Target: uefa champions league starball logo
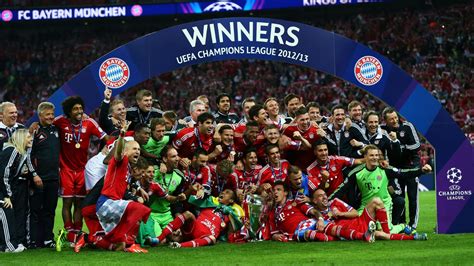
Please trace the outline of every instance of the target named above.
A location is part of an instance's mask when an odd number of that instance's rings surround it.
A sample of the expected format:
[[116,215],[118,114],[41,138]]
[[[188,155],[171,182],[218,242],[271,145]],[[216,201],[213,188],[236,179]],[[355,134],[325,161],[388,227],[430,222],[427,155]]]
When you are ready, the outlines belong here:
[[461,181],[462,177],[462,173],[460,169],[452,167],[447,172],[447,178],[450,183],[455,184],[459,183]]
[[242,10],[242,8],[237,4],[232,2],[226,1],[219,1],[221,2],[216,2],[211,4],[204,9],[203,11],[206,12],[210,12],[229,11]]

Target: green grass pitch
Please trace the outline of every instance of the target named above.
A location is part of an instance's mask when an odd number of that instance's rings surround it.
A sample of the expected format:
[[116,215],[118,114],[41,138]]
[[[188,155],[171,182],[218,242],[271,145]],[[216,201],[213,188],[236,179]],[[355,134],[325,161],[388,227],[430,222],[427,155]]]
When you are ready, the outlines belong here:
[[[437,265],[474,264],[474,234],[438,235],[433,232],[436,222],[435,192],[422,192],[420,196],[420,223],[418,231],[428,232],[429,241],[378,241],[372,244],[346,241],[342,242],[322,243],[315,242],[309,243],[287,243],[263,242],[240,244],[233,244],[219,243],[215,246],[192,249],[171,249],[166,246],[150,248],[148,254],[133,254],[122,252],[111,252],[84,248],[79,254],[75,254],[72,249],[67,248],[60,252],[46,249],[28,250],[19,254],[0,254],[0,265],[85,265],[96,264],[109,265],[113,264],[122,265],[166,264],[189,265],[218,264],[222,265],[253,264],[267,265],[276,264],[308,264],[312,265],[321,264],[357,264],[361,265],[374,264],[384,265],[389,264],[433,264]],[[55,233],[62,225],[59,205],[56,216]]]

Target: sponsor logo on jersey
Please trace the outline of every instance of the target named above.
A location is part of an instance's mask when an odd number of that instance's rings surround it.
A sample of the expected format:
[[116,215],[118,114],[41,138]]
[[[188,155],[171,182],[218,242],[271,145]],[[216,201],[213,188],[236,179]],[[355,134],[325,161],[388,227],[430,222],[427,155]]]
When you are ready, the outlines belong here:
[[114,89],[120,88],[125,85],[128,81],[130,77],[130,70],[128,66],[125,61],[119,58],[110,58],[105,60],[101,65],[99,69],[99,76],[102,83],[109,88]]
[[357,60],[354,67],[354,74],[357,80],[363,85],[367,86],[371,86],[377,84],[381,79],[383,75],[383,67],[380,61],[376,58],[372,56],[364,56]]

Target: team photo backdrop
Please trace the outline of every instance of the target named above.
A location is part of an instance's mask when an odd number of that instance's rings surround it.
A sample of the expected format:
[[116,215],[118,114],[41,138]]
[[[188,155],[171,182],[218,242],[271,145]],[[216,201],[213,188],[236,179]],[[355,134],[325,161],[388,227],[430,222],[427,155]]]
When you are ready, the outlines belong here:
[[49,100],[59,107],[66,96],[79,95],[86,101],[86,112],[90,113],[98,108],[103,98],[103,90],[106,85],[114,90],[115,95],[155,76],[187,66],[207,62],[234,59],[256,59],[277,61],[300,65],[336,76],[361,88],[398,110],[403,117],[414,124],[417,130],[421,134],[434,146],[436,154],[435,170],[437,203],[437,233],[450,233],[474,232],[471,221],[474,216],[474,201],[472,195],[474,184],[472,176],[474,169],[474,149],[450,115],[433,96],[416,81],[388,59],[363,45],[337,34],[314,27],[295,22],[264,18],[225,18],[199,21],[176,26],[146,35],[117,48],[86,67],[54,93]]

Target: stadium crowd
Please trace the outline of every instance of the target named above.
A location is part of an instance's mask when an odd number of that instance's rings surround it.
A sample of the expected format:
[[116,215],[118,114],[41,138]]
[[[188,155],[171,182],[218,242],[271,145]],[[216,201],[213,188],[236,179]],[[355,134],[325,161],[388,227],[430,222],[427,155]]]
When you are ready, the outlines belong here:
[[[64,115],[54,118],[55,106],[45,101],[55,90],[87,64],[118,45],[140,36],[143,32],[123,30],[123,34],[76,34],[64,40],[53,33],[17,35],[11,32],[0,53],[0,83],[4,87],[1,106],[0,143],[3,147],[0,157],[0,188],[1,218],[0,247],[7,252],[21,252],[26,248],[55,247],[60,250],[64,243],[72,243],[76,252],[89,245],[105,249],[147,253],[145,247],[168,243],[174,248],[210,245],[217,241],[242,242],[257,240],[294,241],[373,240],[426,240],[426,234],[416,232],[418,221],[418,176],[429,171],[432,151],[422,144],[412,124],[399,117],[396,111],[351,85],[323,73],[287,64],[251,60],[215,62],[179,69],[152,79],[118,96],[106,89],[101,109],[90,117],[84,114],[84,102],[78,97],[67,98],[62,105]],[[415,77],[440,100],[472,139],[473,111],[470,67],[473,61],[468,42],[472,18],[472,5],[421,13],[404,12],[380,15],[360,15],[328,22],[310,22],[316,26],[335,31],[366,44],[390,58]],[[65,227],[56,238],[52,232],[58,189],[63,200],[62,216]],[[21,123],[31,116],[35,105],[40,121],[26,130]],[[89,156],[90,143],[94,138],[102,140],[98,153]],[[88,235],[81,231],[83,219],[88,227]],[[405,212],[405,187],[409,208]]]

